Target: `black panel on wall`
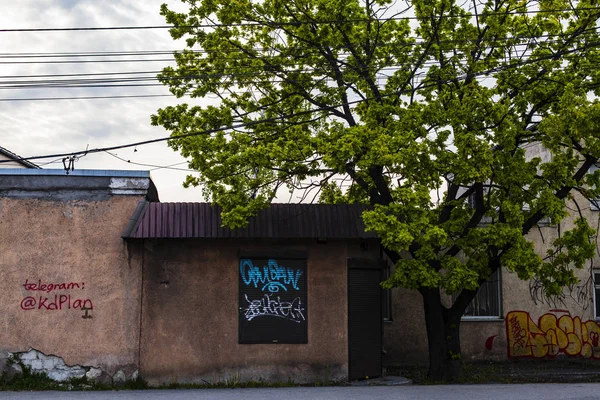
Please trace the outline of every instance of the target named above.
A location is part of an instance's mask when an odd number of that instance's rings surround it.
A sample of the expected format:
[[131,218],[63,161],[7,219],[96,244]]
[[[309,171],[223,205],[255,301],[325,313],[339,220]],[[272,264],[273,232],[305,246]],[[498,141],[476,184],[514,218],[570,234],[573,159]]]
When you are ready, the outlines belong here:
[[307,343],[307,275],[305,259],[283,259],[260,257],[262,258],[241,258],[239,265],[239,343]]

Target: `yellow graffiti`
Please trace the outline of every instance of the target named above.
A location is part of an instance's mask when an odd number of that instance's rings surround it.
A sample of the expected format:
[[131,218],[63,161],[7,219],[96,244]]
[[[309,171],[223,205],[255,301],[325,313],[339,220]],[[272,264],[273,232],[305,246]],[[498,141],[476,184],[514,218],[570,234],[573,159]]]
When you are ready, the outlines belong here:
[[563,315],[558,317],[554,314],[548,313],[541,316],[537,324],[533,321],[528,313],[523,311],[513,311],[506,314],[506,325],[509,357],[532,357],[536,358],[550,356],[555,356],[560,353],[570,356],[578,355],[587,358],[600,358],[600,327],[596,322],[591,320],[584,322],[577,316]]

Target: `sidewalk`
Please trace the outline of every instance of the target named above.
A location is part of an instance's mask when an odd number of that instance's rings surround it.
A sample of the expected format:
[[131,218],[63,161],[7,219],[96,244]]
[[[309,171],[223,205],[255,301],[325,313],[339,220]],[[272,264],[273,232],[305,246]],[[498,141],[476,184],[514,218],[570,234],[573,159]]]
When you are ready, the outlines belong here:
[[[600,360],[578,359],[567,360],[563,359],[546,359],[540,360],[526,359],[512,361],[467,363],[464,364],[462,378],[459,383],[480,383],[484,384],[499,383],[575,383],[600,382]],[[432,383],[426,378],[427,368],[423,366],[408,366],[396,365],[386,367],[387,376],[399,376],[409,379],[415,384]]]
[[69,392],[4,392],[0,395],[3,400],[73,400],[77,399],[92,400],[185,400],[189,399],[212,400],[313,400],[317,399],[330,400],[472,400],[480,399],[491,400],[546,400],[550,399],[573,400],[583,400],[600,399],[600,384],[521,384],[515,385],[498,384],[494,385],[406,385],[396,386],[350,387],[346,386],[326,387],[263,388],[253,389],[198,389],[123,391]]

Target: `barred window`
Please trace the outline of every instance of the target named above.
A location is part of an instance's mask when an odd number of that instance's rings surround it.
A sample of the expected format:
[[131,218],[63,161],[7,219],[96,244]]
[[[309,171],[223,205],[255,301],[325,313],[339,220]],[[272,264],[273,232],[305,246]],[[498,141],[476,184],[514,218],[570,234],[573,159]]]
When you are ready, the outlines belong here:
[[[598,211],[600,210],[600,199],[596,198],[592,199],[588,199],[590,200],[590,206],[591,210]],[[595,172],[599,168],[598,165],[592,165],[588,171],[590,174]]]
[[[489,280],[481,285],[475,297],[465,311],[462,317],[467,319],[472,318],[501,318],[502,314],[501,281],[501,275],[500,270],[497,270],[490,278]],[[457,298],[456,293],[453,297],[453,301]]]
[[595,317],[596,319],[600,319],[600,270],[595,270],[593,274],[594,296]]

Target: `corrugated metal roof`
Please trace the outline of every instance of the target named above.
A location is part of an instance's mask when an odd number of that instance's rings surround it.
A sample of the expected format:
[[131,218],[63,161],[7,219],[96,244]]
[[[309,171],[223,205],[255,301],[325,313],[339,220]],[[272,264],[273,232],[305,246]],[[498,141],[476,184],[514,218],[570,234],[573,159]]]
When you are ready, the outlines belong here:
[[361,215],[367,206],[361,205],[287,204],[273,204],[258,213],[257,217],[251,218],[247,227],[233,230],[222,227],[220,207],[205,203],[165,203],[151,202],[145,204],[143,209],[138,211],[137,221],[129,225],[122,237],[128,239],[159,238],[318,238],[329,239],[376,238],[374,232],[365,232]]

